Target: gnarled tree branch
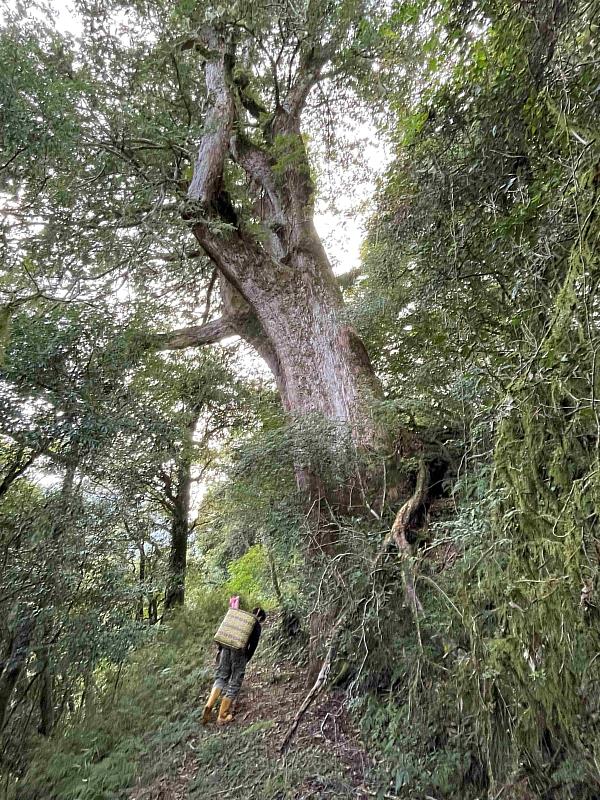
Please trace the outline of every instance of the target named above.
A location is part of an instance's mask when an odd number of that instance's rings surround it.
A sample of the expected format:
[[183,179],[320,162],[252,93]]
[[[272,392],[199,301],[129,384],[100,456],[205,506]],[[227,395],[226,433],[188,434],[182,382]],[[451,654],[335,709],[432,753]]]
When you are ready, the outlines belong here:
[[404,562],[404,578],[406,599],[416,615],[424,611],[416,592],[412,571],[408,560],[413,551],[407,537],[409,527],[420,507],[426,500],[429,488],[429,471],[424,455],[420,461],[414,492],[398,511],[390,532],[389,537],[394,539],[401,557]]
[[167,333],[156,334],[152,336],[148,346],[151,349],[163,351],[168,350],[177,350],[204,345],[217,343],[227,337],[237,334],[235,321],[230,318],[222,317],[204,324],[177,329]]
[[189,198],[207,207],[211,206],[222,185],[224,163],[229,149],[229,141],[235,118],[235,104],[230,85],[230,70],[232,59],[230,48],[219,34],[212,30],[207,36],[207,44],[212,54],[206,64],[206,85],[213,102],[211,109],[207,116],[191,183],[188,192]]

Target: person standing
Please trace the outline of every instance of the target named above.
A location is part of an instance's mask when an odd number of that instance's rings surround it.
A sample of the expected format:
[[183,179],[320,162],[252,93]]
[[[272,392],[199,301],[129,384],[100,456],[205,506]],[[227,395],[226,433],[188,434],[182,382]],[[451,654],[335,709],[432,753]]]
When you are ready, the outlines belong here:
[[213,709],[222,694],[217,723],[222,726],[232,721],[231,707],[239,692],[243,681],[247,665],[256,651],[262,630],[261,624],[266,618],[266,612],[260,607],[256,607],[251,611],[256,620],[245,648],[241,650],[236,650],[224,645],[219,645],[217,666],[214,684],[203,711],[202,720],[203,724],[209,724]]

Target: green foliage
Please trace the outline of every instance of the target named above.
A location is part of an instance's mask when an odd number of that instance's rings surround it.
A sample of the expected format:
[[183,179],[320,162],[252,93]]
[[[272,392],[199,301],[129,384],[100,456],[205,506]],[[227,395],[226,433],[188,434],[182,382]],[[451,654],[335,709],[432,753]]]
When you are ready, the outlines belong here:
[[[131,3],[78,3],[81,42],[60,35],[38,5],[6,14],[0,40],[2,160],[0,187],[7,210],[0,237],[1,495],[0,513],[2,682],[11,648],[29,630],[22,670],[6,701],[2,760],[22,799],[119,797],[139,774],[147,781],[170,770],[171,753],[198,727],[198,701],[210,682],[203,658],[231,593],[278,602],[301,618],[313,609],[328,622],[355,597],[358,611],[340,638],[339,674],[368,742],[379,755],[380,794],[400,797],[588,799],[597,797],[600,742],[598,696],[599,484],[598,251],[598,28],[595,3],[370,3]],[[384,386],[385,398],[374,411],[394,442],[407,425],[450,466],[441,494],[452,492],[452,519],[431,520],[417,536],[416,588],[426,613],[416,620],[405,606],[397,560],[378,551],[398,508],[397,484],[407,485],[416,460],[391,457],[381,504],[342,519],[325,502],[318,512],[336,553],[316,553],[296,478],[318,476],[324,495],[353,488],[361,460],[348,430],[316,415],[284,420],[257,378],[240,385],[233,375],[248,368],[233,350],[189,356],[147,352],[159,330],[214,317],[212,266],[189,247],[189,223],[180,214],[193,168],[195,143],[205,125],[206,92],[194,48],[179,46],[208,21],[238,30],[243,64],[233,73],[237,101],[259,112],[240,134],[264,142],[278,182],[300,181],[310,192],[318,166],[306,160],[307,139],[293,134],[268,139],[273,113],[281,112],[279,92],[316,41],[327,41],[333,55],[312,113],[333,156],[330,122],[354,120],[358,94],[384,116],[395,157],[380,187],[364,253],[364,277],[349,293],[349,316],[364,335]],[[201,736],[193,796],[247,797],[257,783],[264,798],[294,797],[306,777],[322,772],[315,793],[352,797],[353,787],[321,753],[272,769],[267,721],[221,737]],[[157,626],[179,489],[192,484],[192,468],[208,484],[195,527],[186,611]],[[248,236],[267,241],[242,169],[228,164],[222,180]],[[36,732],[47,686],[54,685],[55,734],[41,741]],[[212,226],[226,238],[233,223],[221,220]],[[335,158],[350,160],[343,141]]]
[[19,783],[16,798],[55,798],[63,800],[96,800],[110,796],[120,796],[136,777],[143,775],[147,780],[169,767],[171,749],[198,729],[200,700],[212,681],[212,669],[207,664],[207,657],[213,649],[212,638],[227,606],[226,594],[214,592],[196,596],[194,604],[155,631],[154,643],[137,650],[121,668],[107,666],[96,673],[94,699],[84,703],[73,723],[51,739],[39,743],[25,777]]
[[195,592],[195,596],[186,611],[173,617],[168,625],[156,630],[154,642],[135,652],[121,670],[109,669],[99,672],[94,704],[83,709],[70,727],[46,742],[37,743],[32,763],[18,786],[16,800],[95,800],[126,797],[132,784],[146,788],[156,779],[172,773],[174,762],[178,764],[189,739],[194,738],[193,756],[198,769],[189,786],[189,797],[207,797],[219,791],[230,797],[292,798],[305,780],[337,787],[338,797],[352,797],[353,790],[339,763],[318,747],[309,747],[289,756],[284,765],[278,761],[272,746],[272,720],[260,721],[228,731],[215,730],[214,726],[203,728],[200,722],[201,704],[211,685],[213,668],[209,658],[214,648],[212,637],[227,606],[227,592]]
[[281,180],[285,177],[290,167],[298,170],[300,174],[307,173],[308,168],[305,158],[305,143],[302,139],[295,135],[289,134],[280,134],[275,137],[273,144],[273,158],[275,159],[274,174]]
[[260,545],[254,545],[242,556],[228,565],[229,578],[223,587],[232,594],[245,594],[255,597],[264,596],[265,588],[268,584],[268,558],[264,547]]
[[[384,182],[365,252],[366,278],[355,292],[355,319],[367,337],[393,403],[418,424],[441,431],[443,442],[463,440],[455,495],[460,513],[436,528],[436,537],[418,561],[417,587],[426,611],[414,645],[399,621],[382,635],[386,642],[399,638],[406,651],[395,654],[374,648],[364,666],[364,680],[377,675],[377,664],[413,663],[381,709],[377,701],[364,720],[374,738],[392,753],[394,722],[410,727],[410,742],[403,738],[395,764],[405,794],[434,792],[437,754],[449,780],[437,789],[451,797],[489,796],[591,798],[597,795],[598,720],[593,687],[597,686],[596,589],[599,569],[597,529],[598,423],[594,406],[598,391],[597,277],[598,273],[597,105],[590,90],[599,77],[585,54],[594,21],[587,6],[559,7],[541,3],[521,10],[494,3],[474,7],[461,22],[449,4],[433,9],[429,53],[435,56],[427,89],[419,86],[419,70],[412,87],[418,99],[406,114],[404,83],[398,97],[397,156]],[[433,556],[447,546],[451,561],[437,573]],[[402,40],[400,26],[388,35]]]
[[348,455],[349,441],[346,433],[319,417],[308,417],[284,424],[268,410],[261,412],[262,429],[238,439],[226,465],[227,473],[220,482],[215,482],[205,497],[198,516],[198,541],[208,568],[209,581],[220,585],[227,580],[233,563],[237,561],[240,581],[245,570],[249,570],[248,582],[257,587],[259,596],[280,599],[278,592],[291,603],[304,576],[304,562],[303,549],[309,533],[303,509],[302,497],[297,492],[294,465],[302,465],[306,470],[318,470],[334,483],[340,473],[349,471]]

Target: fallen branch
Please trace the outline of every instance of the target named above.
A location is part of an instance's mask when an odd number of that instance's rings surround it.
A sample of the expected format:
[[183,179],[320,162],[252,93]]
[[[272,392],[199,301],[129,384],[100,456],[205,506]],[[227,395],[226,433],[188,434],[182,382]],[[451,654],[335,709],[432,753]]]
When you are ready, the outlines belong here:
[[295,716],[293,721],[279,748],[280,754],[284,754],[287,750],[306,712],[311,705],[324,688],[330,673],[337,642],[337,637],[348,614],[347,610],[341,614],[332,630],[329,644],[327,652],[316,680],[303,702]]

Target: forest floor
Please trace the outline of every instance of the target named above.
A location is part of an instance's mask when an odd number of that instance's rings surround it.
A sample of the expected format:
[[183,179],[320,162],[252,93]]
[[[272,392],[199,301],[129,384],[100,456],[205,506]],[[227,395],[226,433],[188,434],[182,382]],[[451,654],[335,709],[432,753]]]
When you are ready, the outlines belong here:
[[208,592],[199,596],[168,625],[150,631],[151,640],[131,653],[124,669],[99,672],[104,688],[94,707],[83,708],[79,717],[54,736],[38,740],[27,770],[10,795],[13,800],[357,800],[386,796],[389,779],[380,758],[368,753],[350,716],[344,692],[334,689],[319,695],[304,717],[285,755],[280,754],[281,744],[309,690],[303,641],[282,635],[277,612],[271,613],[257,652],[249,666],[232,722],[226,726],[202,725],[202,710],[214,678],[216,648],[213,637],[226,597]]
[[249,666],[232,722],[226,727],[217,726],[215,720],[205,727],[199,721],[205,696],[198,697],[198,722],[174,748],[171,772],[157,776],[150,784],[132,789],[129,794],[130,800],[183,800],[199,798],[217,798],[253,800],[313,800],[329,798],[349,798],[365,800],[377,794],[368,787],[368,773],[374,765],[345,709],[343,693],[334,691],[321,695],[307,711],[285,756],[279,754],[280,745],[308,691],[305,668],[290,660],[269,661],[256,657]]

